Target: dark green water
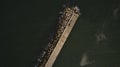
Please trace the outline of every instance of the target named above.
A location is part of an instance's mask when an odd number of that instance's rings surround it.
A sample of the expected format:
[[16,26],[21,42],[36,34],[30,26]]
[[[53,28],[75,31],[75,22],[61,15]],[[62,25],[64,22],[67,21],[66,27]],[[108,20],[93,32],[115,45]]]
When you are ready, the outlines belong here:
[[[0,33],[1,44],[0,47],[1,51],[0,60],[1,62],[0,67],[32,67],[33,64],[36,59],[36,58],[44,47],[46,46],[51,34],[54,30],[55,26],[57,22],[56,19],[57,19],[60,8],[62,5],[63,1],[53,0],[52,1],[46,0],[38,0],[28,1],[24,0],[18,1],[11,0],[13,1],[4,1],[1,10],[2,8],[2,22],[4,22],[0,24],[2,29]],[[79,0],[75,0],[76,4],[80,7],[82,13],[71,33],[68,38],[64,46],[53,67],[80,67],[80,62],[82,58],[83,53],[88,53],[88,57],[89,56],[91,61],[95,61],[95,62],[83,67],[120,67],[120,51],[119,47],[120,41],[119,43],[120,37],[120,30],[119,32],[120,24],[120,11],[117,12],[117,15],[113,16],[113,13],[116,8],[118,8],[119,1],[117,0],[111,1],[113,0]],[[98,37],[102,34],[100,33],[103,32],[105,37],[106,38],[102,37],[100,41]]]

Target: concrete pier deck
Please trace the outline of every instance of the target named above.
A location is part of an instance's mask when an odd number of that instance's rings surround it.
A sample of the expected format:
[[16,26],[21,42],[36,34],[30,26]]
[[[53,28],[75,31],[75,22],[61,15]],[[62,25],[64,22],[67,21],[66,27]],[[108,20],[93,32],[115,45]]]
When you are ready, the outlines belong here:
[[56,59],[62,48],[64,44],[72,29],[77,20],[79,15],[75,13],[73,13],[73,14],[70,20],[69,20],[67,25],[59,40],[57,44],[56,45],[56,46],[48,60],[46,64],[45,63],[45,67],[52,67],[52,66],[54,63]]

